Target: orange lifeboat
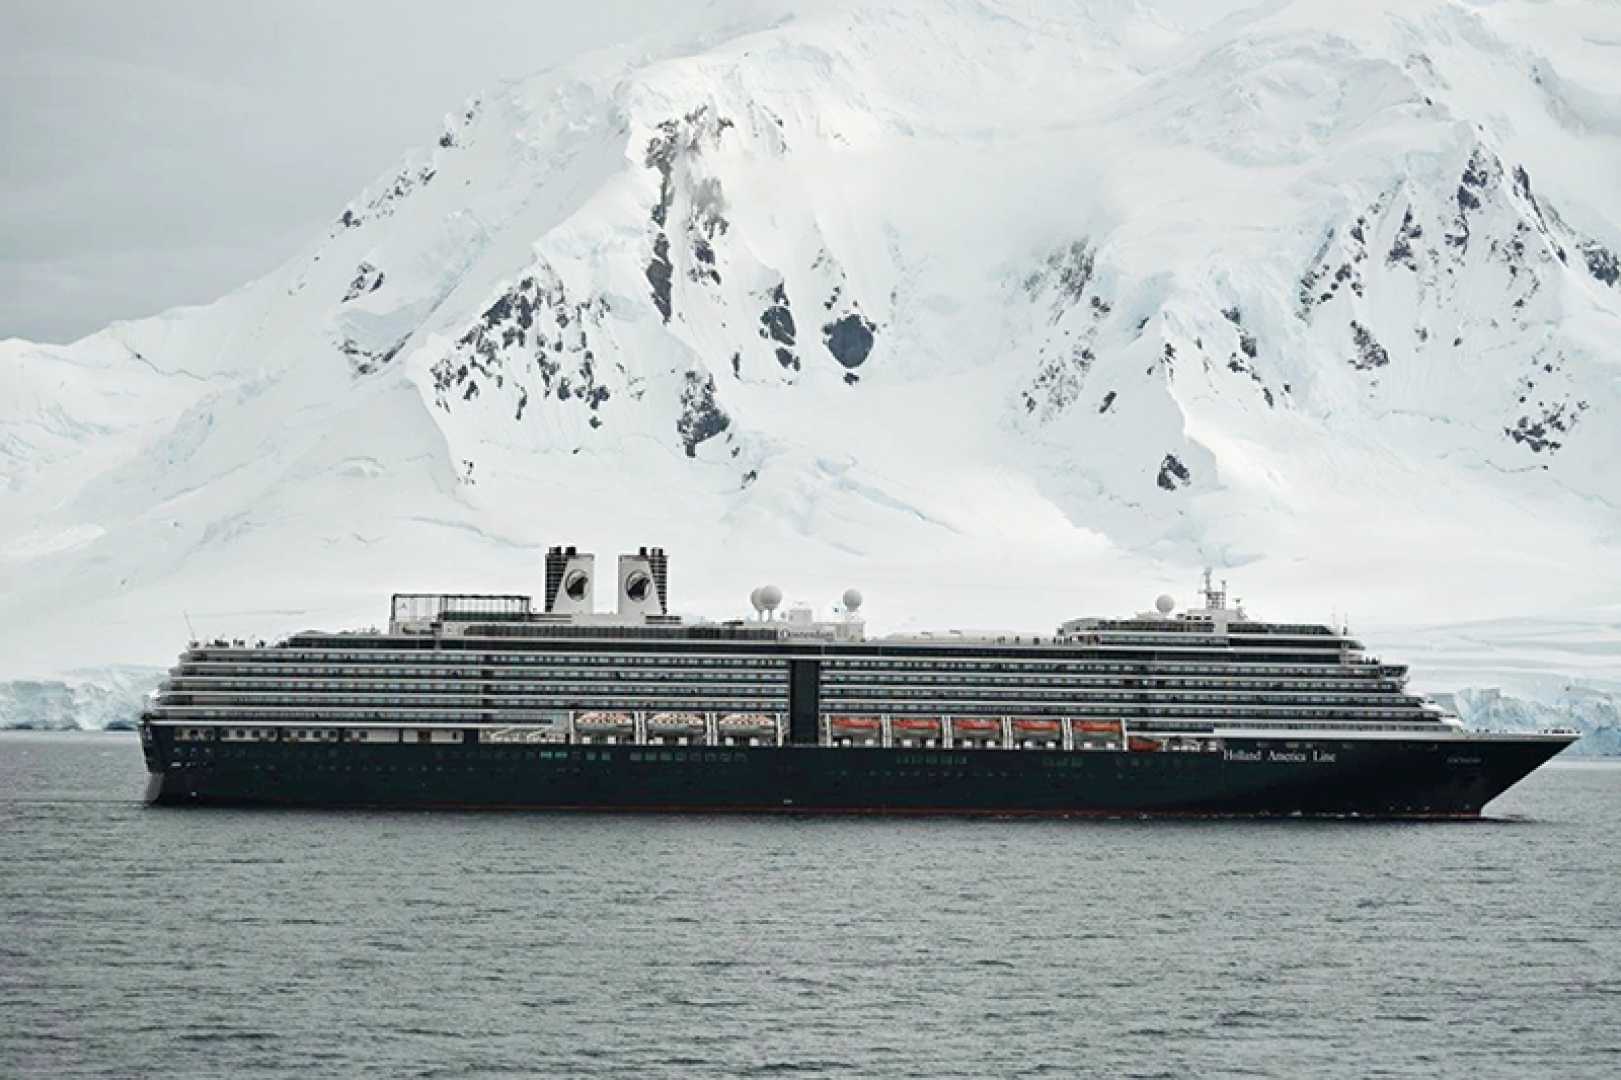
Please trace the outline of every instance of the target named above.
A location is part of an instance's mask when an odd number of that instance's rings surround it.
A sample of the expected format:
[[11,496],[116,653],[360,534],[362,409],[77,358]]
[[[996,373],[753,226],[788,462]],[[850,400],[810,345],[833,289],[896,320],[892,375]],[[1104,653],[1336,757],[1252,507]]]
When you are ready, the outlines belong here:
[[913,745],[918,742],[933,744],[941,739],[942,725],[939,717],[896,717],[891,720],[892,734],[898,745]]
[[1118,735],[1120,731],[1120,720],[1080,720],[1074,722],[1074,730],[1084,733]]
[[1043,736],[1057,737],[1061,731],[1061,725],[1057,720],[1035,719],[1015,719],[1011,722],[1015,733],[1034,737]]
[[856,732],[876,732],[881,729],[881,721],[875,717],[849,716],[832,716],[830,720],[830,725],[835,731]]
[[966,735],[973,735],[982,737],[1000,734],[1001,724],[999,720],[983,718],[957,718],[952,721],[954,731]]
[[939,735],[941,725],[938,718],[903,717],[893,719],[891,723],[892,729],[896,734]]
[[1128,740],[1128,749],[1132,752],[1158,752],[1164,749],[1164,745],[1161,740],[1136,736],[1131,736]]

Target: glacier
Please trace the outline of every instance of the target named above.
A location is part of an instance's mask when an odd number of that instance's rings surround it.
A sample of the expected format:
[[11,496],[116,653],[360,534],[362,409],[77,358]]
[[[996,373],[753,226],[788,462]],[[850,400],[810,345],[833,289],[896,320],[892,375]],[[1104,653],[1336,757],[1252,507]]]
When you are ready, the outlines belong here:
[[1323,618],[1348,611],[1378,648],[1414,645],[1415,681],[1498,723],[1529,721],[1477,703],[1486,689],[1575,716],[1565,683],[1608,695],[1621,665],[1566,648],[1569,669],[1520,687],[1527,640],[1459,645],[1479,665],[1423,664],[1424,638],[1381,626],[1608,625],[1621,605],[1618,334],[1621,329],[1621,41],[1606,3],[1083,3],[1051,9],[995,0],[821,3],[592,54],[463,103],[280,269],[209,304],[115,325],[68,346],[0,341],[0,681],[0,720],[61,714],[61,695],[130,689],[113,671],[160,671],[189,636],[257,637],[379,623],[393,590],[532,591],[548,542],[611,551],[656,542],[672,552],[678,606],[724,618],[766,579],[813,600],[860,584],[877,630],[952,625],[1045,628],[1070,615],[1137,610],[1160,590],[1188,596],[1199,566],[1225,570],[1263,615]]
[[0,680],[0,729],[19,728],[42,730],[99,730],[126,728],[136,721],[148,695],[161,681],[164,669],[135,665],[90,669],[69,670],[54,678]]

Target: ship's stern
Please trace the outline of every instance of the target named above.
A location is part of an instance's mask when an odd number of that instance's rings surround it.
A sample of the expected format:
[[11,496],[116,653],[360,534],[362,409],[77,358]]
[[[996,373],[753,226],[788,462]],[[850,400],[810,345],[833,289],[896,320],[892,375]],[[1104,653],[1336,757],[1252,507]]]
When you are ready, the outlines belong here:
[[150,805],[162,802],[165,787],[166,775],[163,762],[164,754],[160,742],[160,731],[152,724],[149,716],[143,715],[138,726],[140,740],[147,773],[144,795],[144,801]]

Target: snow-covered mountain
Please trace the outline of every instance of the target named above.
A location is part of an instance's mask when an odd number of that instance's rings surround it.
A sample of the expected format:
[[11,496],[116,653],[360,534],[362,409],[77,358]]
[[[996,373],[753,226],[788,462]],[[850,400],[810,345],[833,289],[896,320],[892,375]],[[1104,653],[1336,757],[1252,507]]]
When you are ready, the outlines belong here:
[[544,545],[571,541],[607,554],[646,542],[671,550],[678,607],[729,616],[767,578],[813,601],[861,584],[878,628],[949,624],[1043,627],[1078,613],[1132,610],[1206,563],[1227,569],[1262,615],[1413,622],[1613,615],[1621,599],[1621,423],[1621,25],[1613,5],[1431,2],[1030,5],[999,0],[836,4],[686,45],[619,49],[493,91],[450,114],[442,131],[338,213],[308,252],[213,304],[117,325],[67,347],[0,342],[0,678],[167,662],[188,634],[240,636],[379,622],[394,589],[534,590]]

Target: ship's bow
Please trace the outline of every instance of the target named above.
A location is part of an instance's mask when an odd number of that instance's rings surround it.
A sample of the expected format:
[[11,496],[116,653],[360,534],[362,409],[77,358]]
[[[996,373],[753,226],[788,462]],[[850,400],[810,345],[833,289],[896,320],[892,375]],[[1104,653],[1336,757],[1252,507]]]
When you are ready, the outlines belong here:
[[1533,733],[1495,734],[1473,734],[1462,744],[1453,757],[1466,761],[1475,771],[1477,779],[1468,810],[1477,815],[1492,801],[1580,738],[1578,733],[1565,730]]

